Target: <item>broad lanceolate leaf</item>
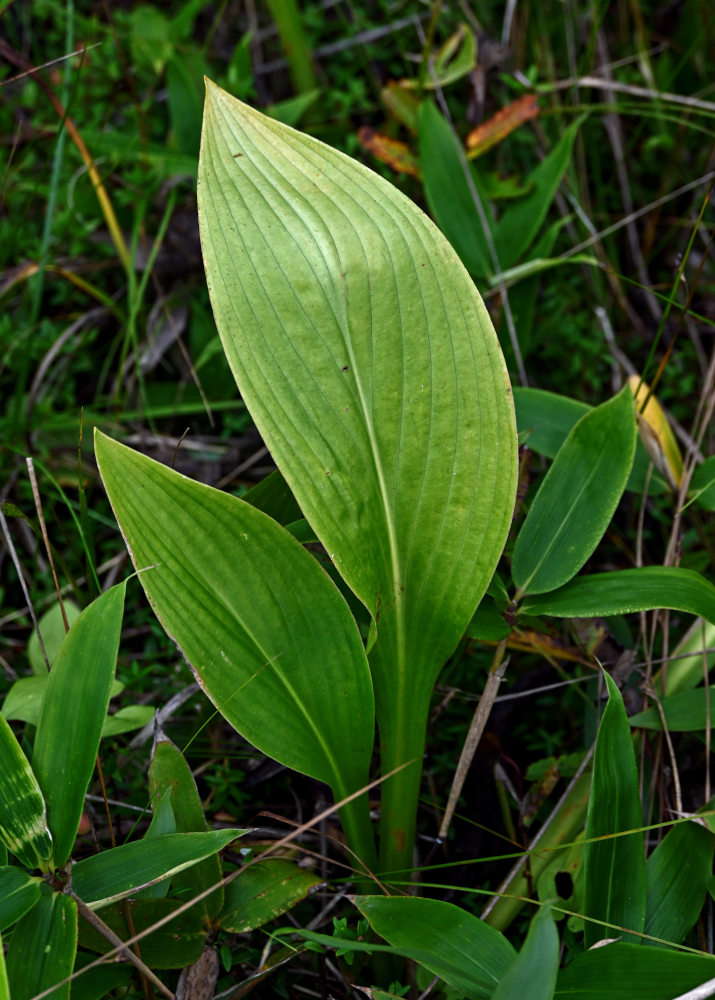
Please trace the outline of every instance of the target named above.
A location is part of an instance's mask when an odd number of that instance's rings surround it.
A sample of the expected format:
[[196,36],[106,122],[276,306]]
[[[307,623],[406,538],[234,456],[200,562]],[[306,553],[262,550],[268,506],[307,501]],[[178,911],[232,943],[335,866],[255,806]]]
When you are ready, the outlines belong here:
[[420,950],[423,956],[418,961],[454,988],[465,993],[473,1000],[491,997],[495,988],[516,958],[515,950],[504,936],[468,912],[450,903],[416,897],[358,896],[354,900],[355,904],[377,934],[384,938],[402,954],[408,949]]
[[527,997],[531,1000],[552,1000],[557,979],[559,962],[559,935],[548,905],[544,905],[533,919],[526,939],[519,953],[492,995],[491,1000],[523,1000]]
[[676,944],[682,942],[695,923],[701,911],[712,869],[715,839],[711,831],[695,822],[675,824],[646,862],[647,896],[645,933]]
[[671,950],[645,948],[625,943],[615,943],[589,951],[579,956],[562,970],[558,979],[555,1000],[648,1000],[669,1000],[715,976],[715,959],[709,956],[688,954]]
[[[156,740],[153,748],[149,774],[149,788],[152,804],[162,800],[163,795],[170,791],[171,805],[177,832],[205,832],[207,825],[197,788],[189,766],[178,748],[166,738]],[[176,876],[173,881],[176,891],[184,889],[187,894],[197,895],[221,880],[221,864],[218,856],[213,855]],[[199,905],[208,918],[214,918],[223,906],[224,888],[220,887]]]
[[0,931],[12,925],[26,912],[34,906],[40,897],[40,879],[30,876],[20,868],[13,866],[5,866],[0,868]]
[[599,617],[664,608],[696,614],[715,624],[715,586],[696,572],[678,567],[645,567],[601,573],[579,577],[552,593],[526,597],[519,608],[524,614],[550,615],[557,617]]
[[[610,676],[604,672],[609,698],[600,723],[594,754],[592,785],[586,824],[586,843],[585,854],[584,899],[585,916],[639,932],[643,932],[646,907],[646,882],[643,832],[636,832],[621,836],[614,836],[624,831],[638,830],[643,824],[639,792],[638,775],[631,732],[620,692]],[[587,919],[585,927],[585,944],[590,947],[604,938],[616,936],[617,932]]]
[[[234,497],[195,482],[97,433],[96,452],[102,478],[137,569],[154,566],[139,577],[161,624],[182,650],[206,693],[229,722],[261,751],[293,768],[331,785],[338,799],[366,785],[374,737],[373,693],[364,648],[356,625],[342,597],[312,556],[269,516]],[[353,845],[369,864],[369,844],[355,844],[356,830],[349,831]],[[356,803],[369,823],[366,797]],[[344,820],[349,823],[354,813],[344,811]]]
[[246,832],[240,828],[202,833],[184,833],[168,834],[123,845],[79,861],[72,868],[73,889],[94,910],[173,875],[219,851]]
[[[47,682],[33,753],[33,767],[47,804],[48,823],[53,835],[55,865],[60,866],[67,862],[74,843],[88,785],[93,772],[114,678],[120,636],[126,586],[125,580],[103,594],[84,610],[72,626],[61,647]],[[68,725],[68,712],[73,722]]]
[[564,443],[533,501],[515,544],[512,565],[512,576],[521,593],[536,594],[552,591],[572,578],[589,558],[607,528],[625,487],[632,464],[636,439],[636,428],[633,396],[627,385],[617,396],[595,408],[579,420]]
[[[422,757],[426,706],[435,677],[466,628],[500,555],[510,523],[515,489],[516,447],[512,400],[497,338],[478,294],[447,241],[421,212],[383,179],[336,151],[272,122],[209,84],[199,172],[199,207],[203,252],[217,326],[243,398],[303,512],[348,585],[372,613],[378,638],[372,665],[385,770]],[[410,858],[411,830],[402,828],[399,836]],[[388,823],[395,809],[382,808]]]
[[28,868],[46,867],[52,854],[52,838],[47,824],[46,807],[39,785],[27,759],[5,718],[0,715],[0,842]]
[[[28,1000],[63,980],[71,974],[76,954],[78,926],[76,901],[69,896],[56,892],[44,891],[36,905],[19,921],[14,930],[7,958],[7,974],[12,1000]],[[68,1000],[70,993],[70,983],[66,984],[49,994],[49,1000]]]

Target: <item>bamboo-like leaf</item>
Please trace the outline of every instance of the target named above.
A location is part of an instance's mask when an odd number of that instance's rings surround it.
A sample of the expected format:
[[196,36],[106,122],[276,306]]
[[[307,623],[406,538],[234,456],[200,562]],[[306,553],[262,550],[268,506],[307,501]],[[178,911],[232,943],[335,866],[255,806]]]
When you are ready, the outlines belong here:
[[527,997],[531,1000],[552,1000],[556,984],[559,964],[559,935],[548,905],[544,905],[532,921],[525,941],[519,953],[493,993],[491,1000],[523,1000]]
[[[171,805],[177,832],[203,832],[208,830],[198,791],[191,771],[185,759],[177,747],[166,738],[159,738],[154,744],[149,772],[149,788],[152,804],[163,797],[169,790],[171,797]],[[214,855],[198,863],[175,877],[173,884],[176,891],[185,890],[185,896],[197,895],[221,880],[221,864],[218,856]],[[224,890],[220,887],[199,905],[209,919],[216,916],[223,906]]]
[[230,882],[225,891],[225,905],[219,921],[222,929],[234,933],[245,933],[261,926],[293,907],[308,894],[309,890],[320,883],[321,879],[308,870],[302,869],[295,863],[285,859],[275,858],[252,865]]
[[18,742],[4,717],[0,715],[0,842],[28,868],[46,867],[52,855],[52,838],[47,824],[46,805],[36,778]]
[[37,903],[40,896],[40,879],[30,876],[20,868],[12,866],[5,866],[0,868],[0,931],[12,925]]
[[402,955],[413,949],[422,953],[418,961],[454,988],[465,993],[474,1000],[490,997],[516,957],[516,952],[504,936],[473,915],[449,902],[415,897],[356,896],[353,901],[375,932],[386,940]]
[[[12,1000],[28,1000],[63,980],[71,974],[75,960],[78,929],[76,901],[66,894],[44,891],[35,906],[19,921],[14,930],[7,958],[7,974]],[[66,983],[49,994],[49,1000],[68,1000],[70,993],[70,984]]]
[[[586,824],[586,846],[585,850],[584,899],[585,916],[639,932],[643,932],[646,906],[646,882],[643,832],[639,832],[642,822],[638,775],[631,732],[620,692],[610,676],[604,672],[609,698],[600,723],[594,754],[592,785]],[[585,943],[589,948],[605,937],[612,937],[614,932],[588,919],[585,926]],[[625,831],[637,831],[623,836],[614,836]]]
[[675,824],[646,862],[647,896],[645,930],[648,934],[676,944],[682,942],[697,920],[702,908],[712,870],[715,840],[711,831],[695,822]]
[[[161,624],[181,648],[206,693],[229,722],[262,752],[330,785],[339,799],[366,785],[374,737],[373,694],[364,648],[356,625],[342,597],[315,560],[300,544],[266,515],[234,497],[192,481],[98,433],[95,446],[103,482],[137,568],[156,566],[139,577]],[[354,809],[360,809],[369,836],[368,805],[365,796],[342,814],[345,822],[359,825]],[[354,847],[370,865],[370,844],[351,826],[349,833]]]
[[[460,639],[493,572],[509,529],[515,489],[516,449],[512,401],[498,341],[480,297],[445,239],[421,212],[383,179],[336,151],[271,121],[209,84],[199,171],[199,213],[204,258],[217,327],[244,400],[303,512],[346,582],[370,611],[379,637],[371,658],[385,771],[421,759],[429,695],[440,668]],[[383,802],[383,818],[393,824],[400,864],[410,857],[419,767],[416,763],[404,803]],[[387,799],[397,787],[393,779],[382,791]]]
[[[715,727],[715,685],[708,688],[698,688],[688,691],[684,691],[661,700],[661,706],[665,717],[668,730],[675,732],[696,732]],[[661,730],[663,726],[661,715],[656,705],[628,718],[630,725],[639,728]]]
[[715,624],[715,586],[697,572],[677,567],[642,567],[583,576],[575,579],[554,592],[542,595],[526,596],[519,609],[525,614],[550,615],[556,617],[599,617],[665,608],[695,614]]
[[689,954],[672,950],[645,948],[626,943],[615,943],[588,951],[578,956],[560,972],[554,997],[558,1000],[669,1000],[715,976],[715,959],[709,956]]
[[[93,772],[115,672],[123,612],[126,584],[125,580],[101,595],[86,608],[72,626],[61,647],[48,679],[43,701],[33,753],[33,767],[47,804],[48,823],[54,839],[54,863],[62,866],[68,859],[74,843],[88,785]],[[68,726],[68,712],[72,713],[72,724]]]
[[72,868],[73,887],[78,896],[94,909],[98,909],[148,886],[157,883],[218,852],[248,831],[239,828],[201,833],[184,833],[168,834],[123,845],[79,861]]
[[579,420],[567,438],[542,483],[516,540],[512,563],[512,576],[521,593],[536,594],[552,591],[564,584],[574,576],[590,556],[606,530],[625,487],[632,465],[636,439],[636,428],[633,396],[627,385],[617,396],[595,408]]

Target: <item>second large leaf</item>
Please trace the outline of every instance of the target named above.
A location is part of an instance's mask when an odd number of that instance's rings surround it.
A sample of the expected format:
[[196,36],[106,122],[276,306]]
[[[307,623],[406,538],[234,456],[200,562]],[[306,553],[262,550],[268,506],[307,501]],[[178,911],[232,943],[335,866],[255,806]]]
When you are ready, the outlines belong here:
[[414,682],[432,683],[428,676],[451,651],[471,618],[503,547],[512,514],[516,465],[516,438],[510,387],[494,330],[479,295],[452,248],[422,212],[384,180],[337,151],[264,117],[209,83],[199,173],[199,208],[203,253],[214,312],[227,357],[252,416],[306,516],[345,580],[372,613],[379,636],[383,628],[405,652]]

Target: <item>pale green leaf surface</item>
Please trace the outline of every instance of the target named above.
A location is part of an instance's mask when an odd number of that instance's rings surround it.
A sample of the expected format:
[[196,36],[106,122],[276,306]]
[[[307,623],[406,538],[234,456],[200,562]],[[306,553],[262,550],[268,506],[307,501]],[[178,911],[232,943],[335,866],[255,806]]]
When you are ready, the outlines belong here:
[[46,806],[40,787],[27,759],[5,718],[0,715],[0,842],[25,866],[31,868],[41,867],[41,863],[47,861],[52,856],[52,838],[47,823]]
[[308,894],[309,890],[321,882],[320,877],[288,860],[277,858],[251,865],[225,887],[225,904],[219,920],[222,929],[235,933],[245,933],[261,926],[293,907]]
[[420,963],[455,989],[464,991],[472,998],[491,997],[494,989],[506,973],[516,956],[516,952],[505,937],[475,916],[453,904],[442,901],[416,897],[358,896],[352,900],[373,929],[401,954],[408,954],[409,949],[422,952]]
[[[584,863],[584,916],[640,932],[644,929],[646,901],[646,876],[643,833],[638,831],[643,824],[639,791],[639,782],[631,732],[620,692],[610,676],[603,672],[609,697],[601,719],[594,752],[592,783],[586,823],[586,840]],[[613,932],[588,919],[585,924],[585,945],[590,947],[605,937],[613,937]],[[617,837],[611,835],[632,830],[637,832]]]
[[556,591],[542,595],[527,596],[519,609],[525,614],[550,615],[556,617],[601,617],[664,608],[695,614],[715,623],[715,587],[701,575],[691,570],[675,567],[639,567],[584,576],[575,579]]
[[605,532],[625,487],[632,465],[636,439],[636,426],[633,396],[627,385],[618,395],[585,414],[572,429],[537,492],[515,543],[512,564],[512,578],[522,593],[537,594],[552,591],[569,581],[586,562]]
[[524,944],[492,995],[491,1000],[531,1000],[552,1000],[556,984],[559,964],[559,935],[548,905],[543,905],[532,921]]
[[200,833],[175,833],[132,842],[76,862],[72,869],[73,887],[78,896],[93,908],[97,909],[171,876],[219,851],[246,832],[240,828]]
[[36,903],[40,896],[40,881],[35,877],[30,876],[20,868],[12,866],[0,867],[0,931],[10,926],[18,920]]
[[365,654],[355,622],[334,585],[307,551],[265,514],[234,497],[195,482],[97,433],[96,452],[104,484],[137,569],[153,566],[139,577],[161,624],[183,651],[201,686],[227,720],[258,749],[281,762],[331,785],[337,794],[355,791],[367,782],[374,735],[373,696]]
[[614,943],[579,955],[560,972],[554,996],[556,1000],[657,1000],[670,1000],[715,976],[715,961],[712,957],[682,953],[671,950],[646,948],[626,943]]
[[[63,980],[71,974],[75,959],[78,931],[77,906],[75,900],[65,894],[47,891],[42,893],[39,902],[16,924],[7,957],[7,974],[12,1000],[28,1000]],[[50,994],[50,1000],[68,1000],[71,984],[67,983]]]
[[699,917],[707,891],[707,884],[712,872],[715,838],[710,830],[695,822],[675,824],[649,857],[646,864],[647,894],[645,933],[676,944],[682,942]]
[[492,573],[510,525],[515,485],[516,459],[513,410],[508,380],[495,335],[482,301],[448,243],[424,215],[381,177],[315,140],[280,126],[209,84],[199,174],[199,212],[207,277],[218,328],[242,395],[304,513],[347,582],[377,620],[400,619],[415,680],[427,659],[434,674],[461,636]]
[[[47,681],[33,752],[33,768],[47,805],[48,824],[53,836],[55,865],[60,866],[67,862],[74,843],[88,785],[93,773],[103,726],[107,712],[116,665],[123,613],[126,585],[125,581],[102,594],[86,608],[71,627],[63,642]],[[67,724],[71,712],[71,725]]]
[[[50,674],[45,670],[43,675],[20,678],[12,684],[3,703],[1,711],[4,717],[9,721],[21,721],[34,726],[38,724],[43,700]],[[102,735],[116,735],[109,716],[103,726]],[[109,697],[114,697],[123,690],[123,685],[114,679]],[[113,718],[122,717],[121,713],[117,713]],[[149,709],[149,719],[153,713],[153,709]],[[143,709],[144,705],[131,707]],[[120,728],[120,732],[128,730]]]
[[[41,616],[38,624],[49,663],[53,664],[65,637],[66,631],[59,603],[55,603]],[[33,630],[28,641],[28,656],[34,674],[40,676],[47,676],[47,667],[36,632]],[[70,627],[80,615],[80,609],[72,600],[64,600],[64,608],[68,623]]]
[[151,721],[155,713],[155,709],[149,705],[128,705],[105,717],[102,727],[101,738],[121,735],[141,728]]

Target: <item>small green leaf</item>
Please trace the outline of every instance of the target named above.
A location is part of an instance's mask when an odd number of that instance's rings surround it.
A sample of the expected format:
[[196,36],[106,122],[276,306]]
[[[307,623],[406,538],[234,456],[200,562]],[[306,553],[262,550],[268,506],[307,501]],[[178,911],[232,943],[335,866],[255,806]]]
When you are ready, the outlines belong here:
[[[55,660],[66,634],[61,607],[57,601],[40,617],[39,626],[48,660],[51,667]],[[37,634],[33,629],[28,642],[28,656],[34,675],[47,677],[47,665],[41,649]],[[76,621],[80,614],[80,609],[75,603],[69,600],[64,600],[64,607],[69,627]]]
[[219,920],[222,929],[235,933],[244,933],[260,927],[293,907],[308,894],[309,890],[320,883],[321,879],[311,872],[300,868],[293,862],[283,859],[269,859],[252,865],[231,881],[225,889],[225,904]]
[[519,610],[526,615],[550,615],[556,617],[604,617],[663,608],[696,614],[715,624],[715,586],[697,572],[677,567],[643,567],[589,575],[577,578],[554,592],[543,595],[526,596]]
[[45,867],[52,855],[52,838],[47,824],[46,805],[35,774],[5,718],[0,715],[0,842],[28,868]]
[[647,896],[645,933],[676,944],[682,942],[699,917],[707,891],[708,881],[711,875],[715,845],[715,838],[709,830],[695,822],[676,823],[649,857],[646,864]]
[[[631,732],[620,692],[610,676],[604,672],[609,698],[600,723],[594,754],[592,785],[586,824],[587,843],[585,848],[584,901],[584,916],[640,932],[644,929],[646,901],[646,875],[638,774]],[[618,932],[587,919],[585,927],[585,945],[589,948],[604,938],[615,936]],[[625,831],[636,831],[622,836],[614,836]]]
[[671,950],[645,948],[625,943],[614,943],[580,954],[560,972],[554,996],[555,1000],[670,1000],[710,979],[715,977],[715,960],[711,956],[688,954]]
[[[61,893],[44,891],[37,903],[17,924],[13,933],[7,957],[7,974],[12,1000],[30,1000],[38,994],[67,978],[72,972],[76,953],[78,926],[76,901],[69,896]],[[70,984],[66,983],[49,994],[49,1000],[68,1000],[70,993]]]
[[573,577],[587,560],[604,534],[624,490],[632,464],[636,439],[636,426],[633,396],[627,385],[617,396],[589,412],[574,426],[543,481],[516,540],[512,563],[512,575],[520,593],[537,594],[555,590]]
[[491,1000],[542,1000],[552,1000],[557,980],[559,964],[559,935],[548,905],[544,905],[532,921],[525,941],[519,953],[493,993]]
[[[7,721],[21,721],[36,727],[39,722],[43,700],[49,679],[49,675],[45,669],[44,675],[23,677],[14,682],[7,694],[1,710]],[[119,732],[128,731],[120,726],[125,720],[124,709],[112,716],[108,716],[105,720],[101,736],[118,735],[114,730],[114,719],[120,720]],[[143,706],[131,706],[131,710],[140,709],[143,720],[142,725],[153,715],[153,709]],[[123,690],[123,686],[119,681],[113,680],[110,696],[115,697]],[[148,718],[144,717],[148,711]]]
[[697,466],[691,480],[689,495],[693,497],[699,506],[706,510],[715,511],[715,455],[709,457],[701,464]]
[[32,908],[40,897],[40,879],[30,876],[20,868],[12,866],[5,866],[0,868],[0,931],[12,925],[24,915],[28,910]]
[[409,954],[411,950],[422,952],[423,957],[416,959],[454,988],[465,993],[474,1000],[491,997],[495,988],[507,972],[517,954],[504,936],[470,913],[450,903],[417,897],[356,896],[353,901],[375,932],[386,940],[401,954]]
[[171,876],[221,850],[248,831],[239,828],[201,833],[177,833],[129,843],[79,861],[72,868],[73,886],[77,894],[93,909],[97,909]]
[[[206,832],[207,826],[199,794],[191,771],[185,759],[177,747],[166,738],[157,738],[153,748],[149,774],[149,789],[152,803],[169,791],[171,795],[171,805],[176,824],[177,833]],[[222,871],[219,856],[213,855],[176,876],[173,881],[175,891],[188,897],[197,895],[221,880]],[[223,907],[224,889],[220,887],[200,904],[201,911],[210,919],[214,918]]]
[[[47,682],[33,753],[33,767],[47,804],[48,823],[54,838],[54,862],[59,867],[66,862],[73,847],[88,785],[93,772],[115,672],[123,612],[126,584],[126,580],[100,596],[84,610],[65,637]],[[71,712],[72,724],[68,726],[68,712]]]

